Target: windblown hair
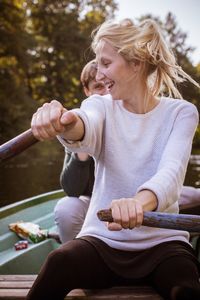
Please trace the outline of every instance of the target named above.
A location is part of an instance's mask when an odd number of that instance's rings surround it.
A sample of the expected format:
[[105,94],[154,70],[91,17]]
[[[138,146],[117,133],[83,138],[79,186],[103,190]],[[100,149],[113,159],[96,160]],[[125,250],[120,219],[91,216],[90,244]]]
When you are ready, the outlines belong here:
[[95,79],[97,71],[97,65],[95,60],[92,60],[88,62],[84,67],[81,73],[80,79],[83,86],[84,87],[88,89],[89,87],[89,85],[90,81]]
[[104,40],[106,41],[111,45],[128,61],[133,61],[142,63],[143,69],[142,67],[144,81],[148,90],[150,89],[153,95],[156,96],[161,93],[163,87],[167,88],[170,97],[173,96],[177,98],[182,98],[175,84],[188,80],[199,88],[199,84],[194,80],[185,72],[182,69],[177,63],[174,54],[164,39],[161,29],[155,21],[151,19],[147,19],[136,25],[129,19],[125,19],[120,22],[107,21],[95,30],[93,31],[92,35],[93,39],[92,46],[93,51],[96,53],[99,46],[99,41]]

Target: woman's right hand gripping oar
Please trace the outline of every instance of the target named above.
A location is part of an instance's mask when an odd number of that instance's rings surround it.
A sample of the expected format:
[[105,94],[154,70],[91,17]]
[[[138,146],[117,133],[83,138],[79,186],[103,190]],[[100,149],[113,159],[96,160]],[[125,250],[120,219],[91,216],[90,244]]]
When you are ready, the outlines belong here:
[[73,111],[69,111],[63,107],[61,103],[53,99],[50,103],[46,103],[35,112],[32,118],[31,125],[32,131],[35,137],[41,141],[50,139],[54,138],[58,135],[62,136],[65,139],[74,141],[82,139],[84,134],[84,125],[82,121]]

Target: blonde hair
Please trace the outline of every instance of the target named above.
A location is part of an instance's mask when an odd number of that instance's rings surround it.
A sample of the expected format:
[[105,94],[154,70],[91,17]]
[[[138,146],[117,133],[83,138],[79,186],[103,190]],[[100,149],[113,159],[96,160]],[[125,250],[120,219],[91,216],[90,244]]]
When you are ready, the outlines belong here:
[[[157,96],[161,91],[164,85],[167,89],[170,97],[173,96],[177,98],[183,98],[176,87],[176,83],[180,83],[187,80],[199,87],[199,84],[194,80],[185,72],[182,69],[177,63],[174,54],[167,44],[162,34],[161,29],[155,21],[151,19],[147,19],[136,25],[129,19],[125,19],[120,22],[116,22],[108,21],[104,23],[99,27],[93,31],[92,36],[93,37],[92,48],[95,54],[102,39],[106,41],[111,45],[128,61],[143,62],[143,74],[147,89],[150,89],[154,96]],[[151,86],[149,85],[151,80]]]
[[97,70],[97,65],[95,60],[92,60],[88,62],[84,67],[81,73],[80,79],[83,86],[83,87],[88,89],[89,87],[89,85],[90,81],[94,80],[96,76]]

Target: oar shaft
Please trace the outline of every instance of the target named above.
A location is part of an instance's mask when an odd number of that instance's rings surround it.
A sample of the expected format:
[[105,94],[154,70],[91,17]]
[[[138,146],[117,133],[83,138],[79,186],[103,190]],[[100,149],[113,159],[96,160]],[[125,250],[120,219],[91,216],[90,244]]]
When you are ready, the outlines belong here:
[[24,132],[12,139],[5,143],[0,146],[0,161],[2,161],[12,157],[22,152],[37,142],[39,141],[34,137],[34,136],[30,128],[28,130]]
[[[161,228],[165,228],[178,230],[182,230],[191,232],[200,233],[200,217],[199,215],[177,214],[170,213],[150,212],[144,212],[144,216],[142,225],[147,226]],[[98,218],[102,221],[112,222],[113,220],[111,211],[110,209],[108,210],[102,210],[97,213]]]

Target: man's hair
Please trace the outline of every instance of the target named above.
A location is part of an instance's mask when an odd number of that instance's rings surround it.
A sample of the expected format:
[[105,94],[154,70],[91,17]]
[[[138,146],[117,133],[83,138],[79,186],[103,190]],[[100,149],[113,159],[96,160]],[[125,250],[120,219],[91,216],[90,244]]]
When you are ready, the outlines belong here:
[[97,65],[95,60],[92,60],[88,62],[84,67],[81,73],[81,75],[80,79],[83,86],[83,87],[88,89],[89,87],[89,85],[90,81],[95,79],[97,71]]

